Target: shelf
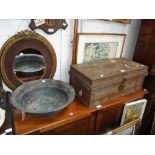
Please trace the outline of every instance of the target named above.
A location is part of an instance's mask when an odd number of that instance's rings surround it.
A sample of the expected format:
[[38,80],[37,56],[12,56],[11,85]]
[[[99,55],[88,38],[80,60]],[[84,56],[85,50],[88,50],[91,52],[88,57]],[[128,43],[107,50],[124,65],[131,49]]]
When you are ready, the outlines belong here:
[[[88,133],[84,132],[81,131],[81,133],[90,134],[94,134],[95,124],[96,118],[96,113],[101,110],[103,111],[117,107],[123,105],[128,102],[142,98],[143,98],[147,91],[143,90],[141,90],[134,93],[120,97],[116,99],[105,103],[98,108],[95,106],[91,108],[86,107],[86,106],[76,99],[66,108],[60,112],[54,115],[50,116],[33,116],[29,114],[26,114],[24,119],[22,119],[22,113],[14,108],[13,112],[15,124],[16,134],[42,134],[47,132],[50,131],[58,129],[62,127],[76,123],[78,121],[83,120],[83,122],[85,118],[89,118],[87,122],[89,124],[84,124],[90,126],[86,129]],[[78,128],[82,127],[83,123],[82,122],[80,127]],[[77,131],[80,133],[76,134],[81,134],[79,130]],[[75,125],[72,125],[72,129],[73,127]],[[88,128],[91,128],[90,131]]]

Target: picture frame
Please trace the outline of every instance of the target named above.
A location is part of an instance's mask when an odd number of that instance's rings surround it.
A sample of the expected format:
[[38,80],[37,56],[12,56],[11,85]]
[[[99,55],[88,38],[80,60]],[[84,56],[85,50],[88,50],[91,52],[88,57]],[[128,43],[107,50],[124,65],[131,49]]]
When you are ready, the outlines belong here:
[[113,22],[125,24],[131,24],[132,20],[133,19],[102,19],[105,21]]
[[141,122],[141,120],[139,119],[137,119],[133,121],[119,127],[109,132],[108,132],[105,134],[103,135],[138,135],[140,130]]
[[123,112],[121,121],[121,125],[128,123],[136,119],[142,119],[146,105],[147,101],[146,99],[141,99],[143,100],[139,100],[131,102],[125,104]]
[[126,36],[125,34],[121,34],[103,33],[78,33],[76,53],[72,55],[76,55],[76,64],[93,62],[96,61],[101,61],[105,59],[107,59],[118,58],[122,56],[122,53],[125,41]]

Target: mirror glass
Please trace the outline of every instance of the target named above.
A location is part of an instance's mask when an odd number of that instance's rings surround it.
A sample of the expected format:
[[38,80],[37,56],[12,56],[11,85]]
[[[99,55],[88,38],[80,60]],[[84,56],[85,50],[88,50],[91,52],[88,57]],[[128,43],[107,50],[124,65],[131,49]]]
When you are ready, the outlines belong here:
[[44,58],[39,51],[36,50],[31,48],[28,48],[21,51],[19,51],[15,58],[13,68],[14,68],[14,72],[19,80],[23,82],[26,82],[32,80],[36,80],[41,78],[44,72],[46,65],[45,67],[45,62]]

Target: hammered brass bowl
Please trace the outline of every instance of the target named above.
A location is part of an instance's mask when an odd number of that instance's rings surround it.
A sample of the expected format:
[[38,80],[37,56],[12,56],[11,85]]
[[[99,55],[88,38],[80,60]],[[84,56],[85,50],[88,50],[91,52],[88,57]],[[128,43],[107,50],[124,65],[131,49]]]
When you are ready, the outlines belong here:
[[75,96],[75,92],[73,87],[67,83],[57,80],[45,79],[43,80],[37,80],[25,83],[17,88],[13,93],[11,99],[11,101],[14,107],[15,107],[19,110],[26,113],[41,115],[46,115],[56,113],[68,106],[71,103]]

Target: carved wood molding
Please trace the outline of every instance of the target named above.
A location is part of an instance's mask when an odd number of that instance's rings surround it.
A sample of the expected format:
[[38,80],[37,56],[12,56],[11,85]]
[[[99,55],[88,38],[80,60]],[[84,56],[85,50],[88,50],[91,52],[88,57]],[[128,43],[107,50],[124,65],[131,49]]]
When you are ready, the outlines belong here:
[[67,24],[65,19],[32,19],[30,24],[29,27],[33,30],[37,29],[37,28],[41,29],[48,34],[54,34],[57,30],[61,29],[65,30],[67,28],[68,24]]

